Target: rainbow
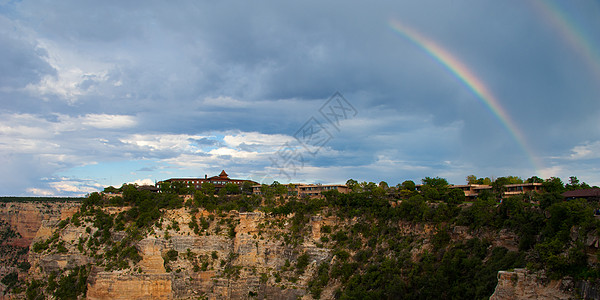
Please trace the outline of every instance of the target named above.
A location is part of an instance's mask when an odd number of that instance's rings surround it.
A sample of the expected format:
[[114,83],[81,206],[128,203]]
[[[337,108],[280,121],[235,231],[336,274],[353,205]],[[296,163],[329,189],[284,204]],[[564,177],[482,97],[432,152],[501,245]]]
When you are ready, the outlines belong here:
[[[586,63],[591,69],[599,81],[600,79],[600,57],[599,52],[594,47],[590,39],[586,37],[584,31],[579,28],[573,20],[555,4],[551,1],[536,0],[531,2],[535,9],[543,18],[547,22],[556,30],[560,36]],[[591,1],[589,5],[597,5],[594,7],[590,7],[590,9],[595,9],[600,12],[600,5]]]
[[479,78],[468,68],[460,61],[439,45],[410,28],[395,20],[392,20],[388,23],[393,30],[409,40],[426,52],[432,58],[444,67],[461,82],[491,111],[514,138],[519,145],[524,151],[535,170],[543,176],[542,172],[543,168],[540,162],[533,153],[524,136],[500,104],[500,103]]

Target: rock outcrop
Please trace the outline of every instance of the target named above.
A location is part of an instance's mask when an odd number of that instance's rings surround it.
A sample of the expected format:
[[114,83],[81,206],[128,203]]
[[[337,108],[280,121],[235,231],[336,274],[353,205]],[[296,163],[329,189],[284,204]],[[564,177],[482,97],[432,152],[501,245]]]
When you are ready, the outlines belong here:
[[525,269],[516,269],[513,271],[500,271],[498,274],[498,283],[494,293],[489,300],[538,299],[554,299],[558,300],[577,299],[573,281],[569,279],[554,280],[550,280],[542,273],[534,273]]
[[[140,261],[129,269],[108,271],[96,266],[88,277],[87,299],[186,299],[200,297],[212,299],[238,299],[252,296],[271,299],[296,299],[307,294],[308,284],[319,263],[331,259],[330,249],[318,245],[314,237],[320,237],[320,226],[324,224],[333,225],[335,218],[312,218],[302,243],[292,245],[286,237],[289,233],[288,216],[268,216],[261,212],[240,213],[233,211],[227,214],[210,214],[204,211],[193,213],[186,209],[166,211],[161,225],[153,227],[147,235],[135,244],[141,257]],[[59,230],[58,241],[63,241],[69,253],[59,254],[50,252],[34,253],[31,258],[33,268],[43,273],[53,271],[57,268],[70,268],[88,263],[94,263],[94,258],[84,255],[74,246],[79,238],[85,239],[94,235],[94,231],[85,232],[86,224],[77,227],[70,224]],[[310,258],[309,265],[303,273],[293,268],[297,258],[305,252]],[[196,218],[206,218],[209,226],[197,232],[188,224]],[[166,260],[168,251],[176,251],[177,255],[175,259]],[[48,236],[45,227],[41,226],[44,236]],[[113,232],[113,239],[117,238],[117,234]]]
[[[0,204],[0,279],[8,274],[16,272],[19,278],[24,278],[28,276],[29,266],[22,265],[27,262],[30,256],[28,250],[32,242],[41,234],[45,234],[50,235],[59,221],[71,217],[78,209],[81,203],[75,202],[5,202]],[[57,267],[68,264],[67,260],[77,259],[70,255],[66,255],[65,260],[55,260],[56,258],[49,257],[45,258],[49,263]],[[0,295],[4,294],[3,284],[0,288]]]
[[87,299],[93,300],[100,299],[121,299],[125,300],[136,299],[173,299],[172,286],[172,279],[170,274],[139,274],[133,275],[116,272],[102,272],[92,271],[89,278],[88,283]]
[[44,221],[57,221],[66,219],[76,213],[80,205],[78,202],[10,202],[6,203],[0,203],[0,219],[8,223],[15,231],[19,233],[21,237],[11,242],[15,245],[23,247],[28,247],[37,234]]
[[[329,211],[306,217],[302,226],[292,225],[295,215],[274,215],[261,212],[211,212],[187,208],[163,210],[159,222],[157,218],[141,229],[131,222],[117,230],[116,222],[103,232],[95,222],[93,213],[82,214],[72,218],[78,221],[60,222],[71,218],[78,211],[79,203],[33,203],[0,203],[0,225],[15,231],[15,236],[5,242],[14,247],[27,247],[31,250],[24,256],[31,266],[30,271],[20,271],[19,276],[45,280],[53,273],[57,274],[83,265],[90,272],[86,282],[88,299],[243,299],[247,298],[266,299],[310,299],[310,283],[323,261],[333,266],[340,258],[334,255],[335,244],[332,240],[335,233],[344,232],[361,225],[357,218],[341,220]],[[498,272],[498,284],[491,299],[555,299],[596,298],[599,293],[595,283],[577,282],[568,279],[550,280],[542,273],[533,273],[524,269]],[[402,235],[411,237],[409,257],[416,262],[426,253],[433,253],[432,237],[438,233],[441,227],[426,223],[399,221],[398,230]],[[448,230],[450,241],[462,241],[477,238],[491,242],[489,247],[503,247],[514,251],[518,250],[518,236],[507,230],[471,230],[466,226],[455,226]],[[333,299],[343,284],[338,280],[334,280],[320,292],[321,299]],[[107,255],[111,248],[122,250],[126,247],[135,250],[137,260]],[[129,207],[106,207],[95,210],[111,216],[111,222]],[[48,241],[49,247],[33,252],[33,242]],[[593,246],[599,244],[596,235],[591,234],[586,245]],[[355,236],[364,244],[371,238],[359,232]],[[346,256],[355,256],[360,248],[360,244],[347,252]],[[298,261],[301,256],[309,258],[309,262],[300,268]],[[17,270],[3,266],[0,275]],[[129,241],[124,248],[115,248],[122,240]],[[128,233],[139,229],[135,238]]]

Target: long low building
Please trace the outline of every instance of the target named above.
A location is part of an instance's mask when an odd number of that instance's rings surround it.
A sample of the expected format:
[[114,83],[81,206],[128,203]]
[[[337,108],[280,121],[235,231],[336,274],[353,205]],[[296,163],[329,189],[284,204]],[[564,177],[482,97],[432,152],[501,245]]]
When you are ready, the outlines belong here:
[[[296,195],[300,197],[322,197],[321,193],[327,191],[336,190],[341,193],[347,193],[351,190],[345,185],[341,184],[331,184],[327,185],[319,184],[309,184],[295,183],[292,183],[285,185],[287,187],[288,195]],[[262,195],[262,185],[253,185],[253,194]]]
[[473,200],[471,199],[476,199],[480,192],[484,190],[491,190],[492,187],[490,185],[474,184],[468,184],[466,185],[451,185],[450,188],[463,190],[462,191],[464,192],[466,199]]
[[301,197],[309,196],[312,197],[316,197],[321,196],[321,193],[327,191],[336,190],[341,193],[349,193],[350,189],[345,185],[330,185],[310,184],[302,185],[298,186],[298,195]]
[[227,173],[223,169],[222,172],[217,176],[208,177],[206,174],[204,178],[173,178],[158,182],[156,186],[160,186],[163,183],[171,183],[180,182],[192,187],[196,189],[200,189],[203,183],[208,182],[213,184],[217,190],[225,186],[226,184],[231,183],[242,186],[245,182],[249,182],[253,185],[257,185],[257,182],[251,180],[241,179],[231,179]]
[[[504,185],[505,190],[503,194],[503,198],[507,198],[511,196],[525,194],[533,192],[542,193],[542,183],[522,183],[520,184],[514,184]],[[473,200],[477,198],[480,193],[484,190],[491,190],[492,186],[488,185],[474,184],[469,184],[465,185],[452,185],[448,188],[455,189],[459,189],[463,191],[467,200]]]
[[588,189],[580,189],[569,191],[562,193],[562,195],[565,199],[570,200],[576,199],[579,198],[586,199],[589,201],[599,201],[600,199],[600,188],[592,188]]

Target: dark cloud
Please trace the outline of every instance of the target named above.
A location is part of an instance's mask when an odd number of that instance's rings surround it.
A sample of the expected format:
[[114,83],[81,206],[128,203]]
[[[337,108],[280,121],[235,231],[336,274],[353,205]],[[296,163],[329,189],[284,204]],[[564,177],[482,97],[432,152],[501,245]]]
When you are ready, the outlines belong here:
[[[357,117],[344,122],[321,152],[308,156],[296,180],[346,181],[342,177],[396,181],[441,175],[459,183],[471,172],[482,176],[515,174],[527,177],[535,173],[527,153],[491,107],[468,87],[478,82],[465,82],[432,55],[390,27],[390,20],[400,20],[456,57],[494,97],[552,176],[579,172],[590,174],[577,158],[568,158],[573,149],[582,149],[600,140],[598,116],[600,90],[596,84],[600,63],[590,64],[577,45],[544,16],[543,6],[512,0],[499,2],[455,3],[424,2],[367,4],[340,1],[289,3],[272,1],[249,3],[211,2],[150,3],[120,2],[103,3],[31,1],[11,3],[0,7],[0,68],[0,96],[7,134],[18,146],[0,149],[1,162],[12,167],[1,175],[11,183],[2,188],[22,195],[29,187],[56,193],[93,187],[80,176],[72,176],[74,167],[85,168],[91,164],[116,166],[112,172],[99,167],[99,178],[117,177],[128,181],[196,173],[220,172],[225,166],[242,175],[269,169],[270,157],[311,118],[320,118],[319,109],[335,91],[340,91],[357,110]],[[566,14],[587,41],[591,53],[598,57],[598,10],[586,3],[570,3]],[[86,126],[86,116],[122,116],[109,119],[101,126]],[[11,181],[9,173],[20,169],[19,180]],[[127,119],[128,126],[107,126]],[[229,144],[223,137],[236,137],[236,144]],[[152,160],[152,166],[130,162]],[[137,178],[136,170],[148,177]]]
[[[56,75],[54,68],[47,63],[46,59],[48,54],[45,50],[34,43],[19,37],[19,31],[12,26],[9,21],[0,16],[0,26],[4,28],[0,32],[0,42],[3,46],[0,49],[0,80],[0,89],[10,91],[24,88],[29,84],[34,84],[39,82],[45,75]],[[2,102],[8,101],[5,98]]]

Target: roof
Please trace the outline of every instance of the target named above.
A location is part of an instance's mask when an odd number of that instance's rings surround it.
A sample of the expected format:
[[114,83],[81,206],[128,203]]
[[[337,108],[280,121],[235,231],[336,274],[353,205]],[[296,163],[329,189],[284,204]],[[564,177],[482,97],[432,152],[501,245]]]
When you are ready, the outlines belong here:
[[581,189],[577,190],[569,191],[562,193],[562,196],[566,198],[583,198],[596,197],[600,197],[600,188],[593,188],[591,189]]
[[171,178],[161,181],[158,182],[163,182],[180,181],[185,181],[200,180],[204,180],[204,178]]
[[152,192],[156,192],[160,190],[160,189],[154,186],[148,185],[141,185],[143,186],[138,186],[137,189],[138,191],[147,190],[151,191]]
[[229,178],[229,176],[223,169],[220,174],[216,176],[200,178],[171,178],[163,181],[159,181],[159,183],[165,182],[184,181],[192,181],[209,182],[215,180],[223,181],[227,181],[231,182],[232,181],[247,182],[256,183],[256,182],[251,180],[245,179],[233,179]]
[[509,184],[504,186],[507,187],[513,187],[524,186],[522,187],[529,186],[541,186],[544,184],[540,183],[519,183],[517,184]]

